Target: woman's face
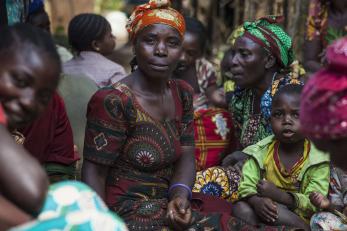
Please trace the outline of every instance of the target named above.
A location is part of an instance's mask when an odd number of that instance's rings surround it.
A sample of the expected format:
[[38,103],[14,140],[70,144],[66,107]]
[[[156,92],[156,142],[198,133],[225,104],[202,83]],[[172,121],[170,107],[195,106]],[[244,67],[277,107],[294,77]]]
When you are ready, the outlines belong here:
[[0,57],[0,101],[3,107],[8,120],[8,125],[13,128],[21,127],[26,125],[36,118],[46,107],[50,101],[53,94],[57,86],[59,77],[60,69],[59,65],[46,55],[39,54],[37,50],[33,49],[30,51],[23,51],[31,53],[26,55],[14,55],[10,57]]
[[176,67],[177,64],[182,52],[182,39],[179,34],[177,30],[170,26],[163,24],[154,24],[144,28],[142,31],[140,31],[136,38],[135,45],[135,52],[138,68],[146,75],[152,78],[169,78]]
[[266,71],[266,67],[265,69],[267,55],[266,51],[259,45],[248,38],[244,36],[237,38],[231,52],[231,54],[224,60],[226,69],[229,69],[233,76],[231,80],[234,80],[237,85],[243,88],[252,88],[256,86],[263,81]]

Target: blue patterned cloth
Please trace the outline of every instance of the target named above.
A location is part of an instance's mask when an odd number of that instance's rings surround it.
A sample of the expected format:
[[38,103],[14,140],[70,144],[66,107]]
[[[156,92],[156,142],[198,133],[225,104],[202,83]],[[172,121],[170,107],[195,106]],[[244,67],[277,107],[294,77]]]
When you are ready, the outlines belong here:
[[68,231],[92,231],[96,230],[111,231],[124,231],[128,230],[122,220],[113,213],[110,212],[100,197],[86,185],[80,182],[74,181],[64,181],[50,186],[45,203],[42,210],[36,220],[11,229],[8,231],[46,231],[51,230],[57,231],[61,230]]
[[6,0],[6,6],[8,22],[8,25],[13,25],[20,22],[24,22],[25,16],[24,0]]

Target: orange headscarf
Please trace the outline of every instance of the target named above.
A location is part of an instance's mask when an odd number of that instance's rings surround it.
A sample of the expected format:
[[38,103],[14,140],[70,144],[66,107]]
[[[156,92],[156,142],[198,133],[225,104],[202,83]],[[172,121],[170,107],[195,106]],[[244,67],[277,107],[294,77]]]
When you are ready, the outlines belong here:
[[176,29],[177,29],[181,36],[183,37],[185,30],[185,24],[183,16],[179,12],[169,6],[171,5],[170,0],[150,0],[147,4],[143,4],[136,7],[134,11],[128,20],[126,28],[129,33],[131,41],[136,37],[136,34],[146,26],[159,23],[160,24],[165,24],[171,26]]

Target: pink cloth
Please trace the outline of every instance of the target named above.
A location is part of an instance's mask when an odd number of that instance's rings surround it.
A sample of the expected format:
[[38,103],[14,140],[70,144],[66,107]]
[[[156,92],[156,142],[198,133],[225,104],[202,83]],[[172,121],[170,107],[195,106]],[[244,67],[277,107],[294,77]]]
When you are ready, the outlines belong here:
[[347,137],[347,37],[341,38],[328,47],[326,57],[329,65],[315,74],[309,80],[305,86],[302,95],[300,117],[302,130],[309,138],[324,139],[334,139],[343,137]]
[[91,79],[95,82],[98,87],[104,87],[112,84],[117,82],[126,76],[126,72],[122,66],[108,59],[102,55],[96,52],[90,51],[83,51],[77,56],[63,64],[63,73],[68,75],[77,76],[85,76]]
[[0,124],[6,125],[7,123],[6,115],[5,114],[2,106],[0,102]]

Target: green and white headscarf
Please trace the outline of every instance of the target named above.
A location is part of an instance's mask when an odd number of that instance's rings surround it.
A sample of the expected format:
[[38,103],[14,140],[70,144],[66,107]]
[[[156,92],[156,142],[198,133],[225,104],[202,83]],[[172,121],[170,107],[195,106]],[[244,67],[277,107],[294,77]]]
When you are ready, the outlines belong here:
[[257,20],[253,22],[245,22],[242,27],[238,27],[231,35],[228,40],[232,43],[234,43],[237,37],[245,36],[263,47],[269,52],[274,55],[282,66],[284,68],[288,67],[294,60],[294,53],[292,45],[292,40],[289,35],[285,32],[279,24],[283,18],[282,16],[267,16]]

